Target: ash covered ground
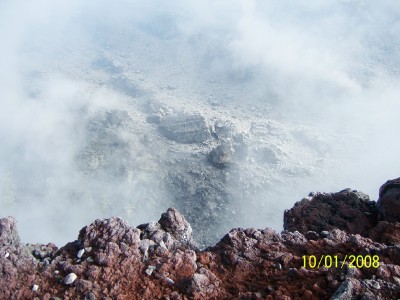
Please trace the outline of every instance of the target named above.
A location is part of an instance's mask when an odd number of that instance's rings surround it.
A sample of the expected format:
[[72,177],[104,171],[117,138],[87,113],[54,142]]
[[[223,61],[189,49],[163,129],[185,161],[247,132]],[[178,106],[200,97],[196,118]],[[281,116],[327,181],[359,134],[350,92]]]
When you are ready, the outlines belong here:
[[[379,34],[384,31],[378,21],[385,15],[388,24],[395,24],[396,12],[388,1],[376,7],[372,4],[361,9],[354,3],[316,5],[306,2],[290,9],[284,5],[263,4],[256,1],[249,5],[240,2],[188,5],[177,1],[172,8],[152,2],[148,4],[93,5],[63,4],[60,8],[43,0],[18,22],[13,17],[24,5],[4,4],[3,23],[11,26],[13,30],[2,29],[1,33],[6,45],[2,53],[2,62],[8,73],[1,78],[3,94],[0,130],[3,145],[0,154],[0,203],[3,216],[11,215],[17,218],[22,239],[27,242],[46,242],[51,240],[61,245],[73,238],[78,229],[100,217],[119,216],[134,225],[156,218],[169,207],[175,207],[189,220],[200,246],[212,245],[231,227],[252,227],[282,229],[283,210],[312,190],[335,191],[349,185],[373,195],[372,188],[398,172],[398,162],[388,161],[400,146],[393,140],[399,91],[394,82],[398,77],[396,43],[391,37],[397,33],[395,26],[380,39]],[[328,11],[327,19],[320,19]]]

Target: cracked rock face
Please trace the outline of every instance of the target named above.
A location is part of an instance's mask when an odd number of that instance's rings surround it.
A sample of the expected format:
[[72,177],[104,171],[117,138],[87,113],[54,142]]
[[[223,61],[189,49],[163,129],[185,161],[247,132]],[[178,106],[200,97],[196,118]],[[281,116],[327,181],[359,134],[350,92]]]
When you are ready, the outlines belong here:
[[209,130],[207,126],[204,118],[200,115],[192,115],[179,114],[166,117],[160,122],[160,131],[168,138],[174,141],[181,143],[199,143],[203,142],[207,140],[211,137]]
[[[400,247],[394,241],[400,228],[400,223],[383,221],[376,224],[372,222],[360,228],[360,219],[368,221],[370,216],[378,217],[375,205],[362,193],[350,190],[332,194],[313,194],[310,199],[300,201],[290,210],[285,213],[285,231],[279,233],[271,229],[240,228],[232,229],[215,246],[199,251],[192,237],[192,228],[183,215],[173,208],[168,209],[157,222],[146,223],[134,228],[118,217],[97,220],[80,230],[78,239],[59,249],[53,244],[41,245],[22,245],[19,241],[15,220],[11,217],[0,219],[0,299],[226,299],[362,299],[396,299],[400,297]],[[345,256],[352,255],[379,256],[379,268],[352,268]],[[304,258],[313,255],[318,258],[328,255],[339,258],[337,266],[328,268],[304,266]],[[337,229],[332,225],[333,221],[338,223]]]

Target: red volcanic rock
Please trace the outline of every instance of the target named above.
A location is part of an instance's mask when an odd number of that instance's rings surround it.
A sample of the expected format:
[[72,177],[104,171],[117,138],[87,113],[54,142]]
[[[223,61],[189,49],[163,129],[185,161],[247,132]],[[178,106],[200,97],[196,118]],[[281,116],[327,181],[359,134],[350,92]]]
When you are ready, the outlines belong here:
[[[271,229],[237,228],[230,231],[214,246],[201,251],[194,246],[191,226],[179,212],[172,208],[163,214],[159,221],[132,227],[119,218],[97,220],[80,231],[78,239],[59,249],[54,245],[20,245],[15,220],[11,218],[0,219],[0,299],[208,299],[398,299],[400,295],[400,258],[399,235],[400,223],[378,222],[377,205],[360,192],[348,190],[333,194],[317,194],[296,204],[294,208],[285,213],[285,231],[278,233]],[[359,258],[359,269],[351,255]]]
[[398,179],[389,180],[380,188],[379,193],[379,198],[378,202],[379,214],[381,220],[389,222],[400,222],[400,178],[396,178]]
[[368,232],[375,227],[378,221],[378,209],[375,201],[370,201],[368,196],[360,192],[349,189],[336,193],[311,193],[309,197],[297,202],[292,209],[284,211],[284,229],[292,231],[298,231],[305,234],[309,231],[314,231],[318,233],[331,230],[337,228],[345,231],[349,233],[360,234],[364,236],[368,236]]
[[353,234],[359,234],[366,237],[369,237],[375,241],[393,245],[400,243],[400,178],[389,180],[380,187],[378,202],[370,201],[368,196],[360,192],[354,191],[347,189],[337,193],[311,193],[310,196],[296,203],[293,208],[285,211],[284,216],[284,229],[292,231],[298,231],[304,234],[310,239],[315,239],[320,236],[324,236],[325,232],[337,228]]
[[184,246],[195,247],[194,242],[192,238],[192,229],[190,225],[180,213],[174,208],[169,208],[166,213],[163,213],[158,223],[160,224],[162,229],[166,232],[171,234],[173,238],[179,242]]
[[81,247],[85,247],[104,248],[111,243],[116,244],[124,244],[130,246],[134,246],[139,244],[140,240],[140,230],[133,228],[129,227],[125,221],[118,217],[114,217],[109,219],[97,220],[92,224],[83,228],[80,232],[78,238],[78,242]]
[[398,222],[394,223],[390,223],[383,221],[382,221],[377,224],[377,226],[372,229],[368,234],[369,237],[374,240],[377,241],[387,244],[400,244],[400,223]]

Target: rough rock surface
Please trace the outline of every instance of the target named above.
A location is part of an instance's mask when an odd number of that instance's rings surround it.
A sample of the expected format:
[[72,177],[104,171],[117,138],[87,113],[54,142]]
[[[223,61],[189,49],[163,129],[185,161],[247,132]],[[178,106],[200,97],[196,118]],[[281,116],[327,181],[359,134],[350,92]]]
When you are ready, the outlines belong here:
[[[271,229],[234,228],[214,246],[201,251],[197,249],[192,237],[192,227],[177,210],[172,208],[162,215],[159,221],[140,225],[136,228],[131,227],[123,220],[117,217],[95,221],[81,230],[77,240],[59,249],[54,245],[22,245],[19,241],[15,220],[11,217],[0,220],[0,294],[2,299],[396,299],[400,297],[400,248],[389,235],[399,230],[400,224],[381,221],[374,227],[374,221],[360,228],[360,219],[371,222],[368,218],[362,219],[362,215],[379,217],[375,207],[362,193],[346,190],[335,194],[315,194],[313,198],[299,202],[293,209],[285,214],[285,225],[292,229],[278,233]],[[350,255],[379,256],[379,266],[356,268],[351,267]],[[318,259],[327,255],[335,258],[331,267],[322,265],[311,268],[308,258],[313,255]],[[312,217],[310,210],[312,205],[324,207],[322,218],[326,218],[328,227],[323,227],[324,223]],[[292,231],[295,226],[294,220],[286,218],[302,214],[309,222],[299,223],[299,231]],[[372,237],[379,237],[381,242],[359,235],[357,229]],[[328,223],[333,220],[337,221],[339,229]],[[390,243],[384,243],[381,232],[385,234]],[[350,210],[350,216],[342,215],[345,209]],[[364,214],[366,209],[375,214]],[[304,267],[304,255],[308,263]]]
[[368,196],[360,192],[350,189],[346,189],[337,193],[310,193],[309,197],[305,198],[301,201],[296,203],[292,209],[284,211],[284,229],[293,231],[296,230],[304,234],[308,231],[314,231],[319,232],[336,228],[343,230],[349,233],[364,235],[377,224],[378,209],[375,201],[370,201]]
[[303,199],[295,204],[293,208],[284,212],[284,229],[294,231],[296,230],[304,234],[310,231],[320,232],[327,231],[337,228],[353,234],[359,234],[365,237],[368,237],[378,242],[395,245],[400,243],[400,235],[399,231],[400,227],[400,178],[389,180],[379,189],[379,198],[377,202],[369,200],[368,196],[358,191],[347,189],[337,193],[310,193],[309,197]]
[[20,241],[17,230],[16,226],[16,222],[14,218],[10,217],[6,218],[0,219],[0,245],[3,246],[14,245],[18,245]]
[[380,213],[380,219],[384,221],[393,222],[400,222],[400,178],[398,178],[393,180],[389,180],[380,188],[379,192],[379,196],[378,205]]
[[209,159],[211,163],[215,166],[220,168],[225,166],[233,161],[234,154],[235,152],[232,143],[230,139],[229,139],[222,141],[219,145],[210,152]]
[[174,141],[181,143],[199,143],[203,142],[207,140],[211,137],[209,130],[207,126],[204,118],[200,115],[192,115],[179,114],[166,117],[160,122],[160,131],[168,138]]
[[214,126],[214,130],[215,136],[219,139],[225,139],[230,138],[232,137],[233,129],[233,123],[231,122],[225,122],[220,120],[216,122]]

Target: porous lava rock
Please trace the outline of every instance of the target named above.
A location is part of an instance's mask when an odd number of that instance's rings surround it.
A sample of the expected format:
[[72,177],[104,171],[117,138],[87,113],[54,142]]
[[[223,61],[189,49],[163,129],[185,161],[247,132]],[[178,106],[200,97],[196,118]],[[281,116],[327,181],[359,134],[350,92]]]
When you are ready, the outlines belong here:
[[[392,241],[398,237],[400,224],[383,221],[374,226],[375,219],[368,219],[369,215],[378,218],[377,207],[363,194],[349,189],[333,194],[315,194],[295,205],[291,214],[285,212],[285,217],[300,217],[284,221],[288,229],[280,233],[271,229],[239,228],[232,229],[216,245],[200,251],[193,240],[191,226],[175,208],[169,208],[158,221],[140,225],[136,228],[129,226],[123,219],[116,217],[95,221],[81,230],[76,241],[70,243],[59,249],[54,244],[40,245],[24,245],[20,243],[14,218],[0,219],[0,299],[257,299],[398,299],[400,295],[400,246]],[[335,228],[332,223],[327,227],[313,216],[310,222],[299,223],[299,230],[295,231],[295,220],[299,221],[302,213],[310,219],[313,208],[324,208],[320,216],[331,222],[337,220],[340,228]],[[365,261],[365,257],[379,257],[374,266],[354,267],[357,262],[351,261],[351,255],[358,256]],[[363,227],[359,226],[362,219],[370,223]],[[371,237],[362,237],[357,230]],[[351,211],[345,216],[344,209]],[[310,257],[315,256],[315,263]]]
[[382,242],[382,243],[395,245],[396,244],[400,244],[400,223],[398,222],[394,223],[390,223],[385,221],[381,221],[368,233],[368,237],[376,241]]
[[368,195],[358,191],[349,189],[345,189],[337,193],[312,193],[306,198],[296,203],[294,207],[284,212],[284,229],[292,231],[298,231],[305,234],[309,231],[314,231],[318,233],[324,231],[328,231],[337,228],[353,234],[359,234],[364,236],[368,236],[368,232],[378,224],[378,208],[376,202],[370,200]]
[[163,213],[159,221],[162,230],[166,233],[170,233],[176,242],[180,245],[190,248],[195,248],[195,243],[192,237],[192,230],[191,226],[181,214],[174,208],[169,208],[166,213]]
[[13,217],[10,217],[6,218],[0,219],[0,246],[17,245],[18,245],[20,241],[18,233],[16,226],[16,221]]
[[398,179],[389,180],[380,188],[379,193],[378,205],[379,209],[379,215],[381,220],[389,222],[400,222],[400,178],[396,178]]
[[314,232],[319,233],[337,228],[345,231],[349,233],[358,234],[386,244],[395,245],[400,243],[400,177],[392,180],[389,180],[379,188],[379,198],[377,202],[369,200],[368,196],[359,191],[348,189],[343,190],[337,193],[327,193],[313,192],[307,197],[296,203],[293,208],[285,211],[284,216],[284,229],[292,231],[298,231],[309,236]]

